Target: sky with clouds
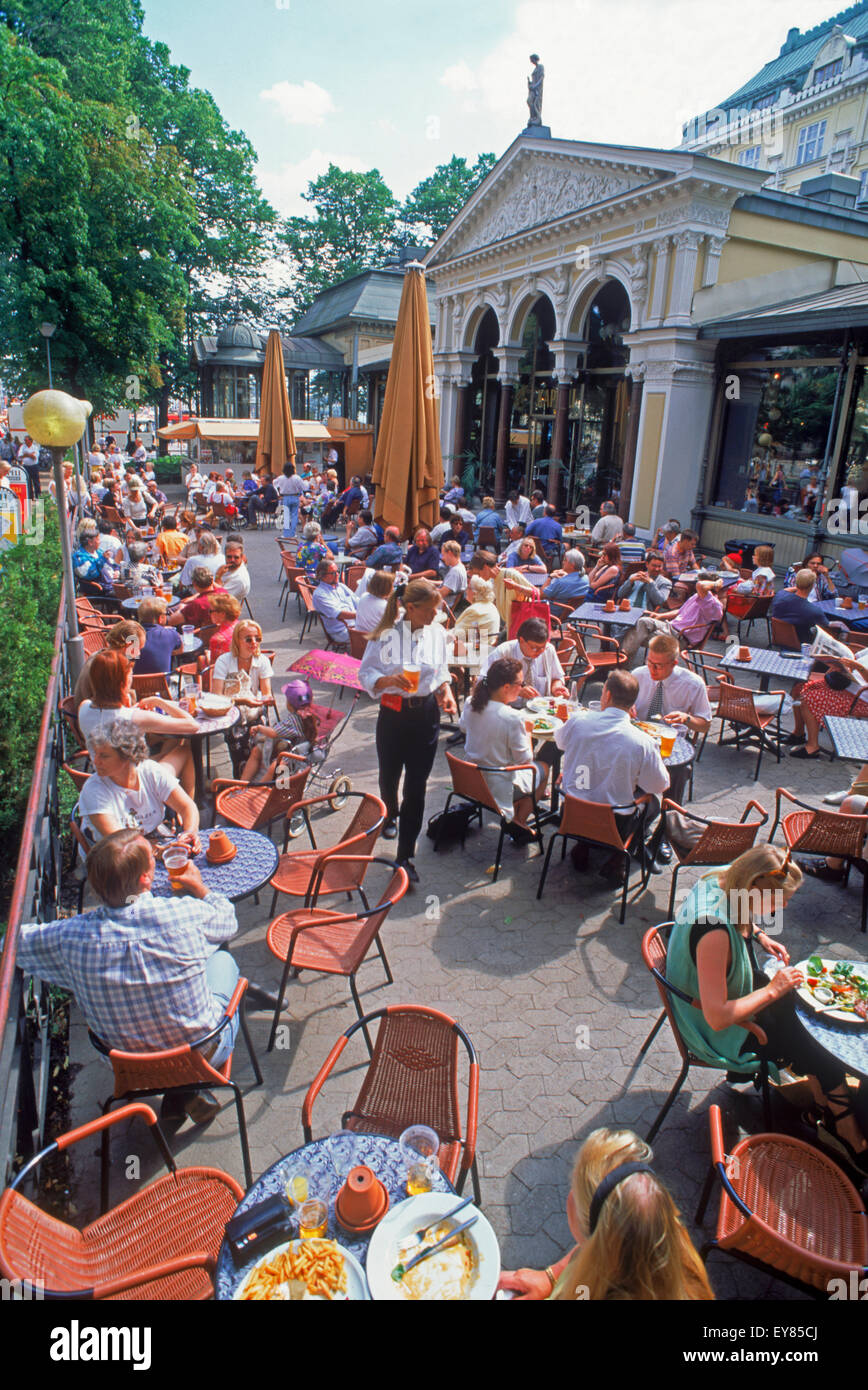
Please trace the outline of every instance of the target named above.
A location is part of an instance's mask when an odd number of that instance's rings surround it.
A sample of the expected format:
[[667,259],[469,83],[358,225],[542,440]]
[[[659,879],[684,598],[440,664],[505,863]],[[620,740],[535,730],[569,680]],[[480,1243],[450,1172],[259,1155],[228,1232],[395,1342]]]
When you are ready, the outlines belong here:
[[455,153],[473,159],[484,150],[501,155],[527,122],[526,87],[530,52],[538,52],[546,69],[543,116],[554,136],[606,143],[668,147],[678,144],[682,122],[728,97],[779,50],[791,26],[807,30],[836,12],[829,0],[729,0],[723,5],[691,0],[440,0],[436,6],[414,0],[377,0],[367,7],[354,0],[149,0],[144,0],[147,35],[168,45],[174,62],[188,66],[194,85],[210,89],[228,123],[246,133],[257,151],[260,182],[266,195],[283,214],[308,212],[300,193],[332,162],[352,170],[378,169],[399,198]]

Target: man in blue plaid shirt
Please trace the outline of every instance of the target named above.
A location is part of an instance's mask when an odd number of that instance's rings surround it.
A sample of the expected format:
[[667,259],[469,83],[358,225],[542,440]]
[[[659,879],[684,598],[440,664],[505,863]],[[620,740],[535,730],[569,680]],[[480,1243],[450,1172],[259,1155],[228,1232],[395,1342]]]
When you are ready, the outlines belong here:
[[[178,880],[190,896],[163,898],[151,894],[155,864],[153,850],[139,830],[127,829],[108,835],[94,847],[88,858],[88,881],[104,906],[71,918],[22,926],[18,954],[19,966],[50,983],[73,992],[91,1030],[110,1047],[128,1051],[157,1051],[193,1042],[210,1032],[223,1018],[240,974],[230,954],[217,948],[234,935],[239,927],[234,907],[226,897],[206,888],[197,867],[190,862]],[[221,1033],[213,1052],[205,1053],[216,1068],[231,1054],[238,1026],[237,1012]],[[185,1109],[192,1119],[205,1119],[219,1108],[215,1099],[192,1095]]]

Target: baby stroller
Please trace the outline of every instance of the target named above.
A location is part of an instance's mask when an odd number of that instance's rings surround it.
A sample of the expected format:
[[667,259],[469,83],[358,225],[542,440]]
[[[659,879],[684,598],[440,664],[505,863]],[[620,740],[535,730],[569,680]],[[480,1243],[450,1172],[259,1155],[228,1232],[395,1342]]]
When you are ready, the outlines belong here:
[[[301,657],[288,668],[289,674],[321,680],[340,689],[349,688],[353,690],[353,698],[345,714],[332,706],[321,705],[311,700],[303,706],[305,712],[314,716],[318,722],[317,735],[313,747],[298,745],[292,751],[309,759],[312,770],[307,785],[307,796],[329,795],[331,810],[338,810],[345,804],[352,789],[351,781],[332,760],[332,749],[346,729],[362,690],[357,675],[360,662],[344,655],[316,649]],[[301,813],[290,820],[289,837],[294,838],[304,833],[305,823]],[[289,687],[303,683],[295,680],[284,689],[285,694]],[[289,771],[284,769],[283,776],[288,777]]]

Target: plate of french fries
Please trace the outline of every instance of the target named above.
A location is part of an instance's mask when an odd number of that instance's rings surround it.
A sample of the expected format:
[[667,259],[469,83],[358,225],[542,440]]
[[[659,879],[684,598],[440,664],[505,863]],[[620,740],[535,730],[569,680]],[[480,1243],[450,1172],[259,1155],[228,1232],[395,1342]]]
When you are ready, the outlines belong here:
[[370,1296],[364,1271],[350,1251],[331,1240],[323,1239],[294,1240],[278,1246],[261,1258],[240,1283],[233,1296],[236,1301],[333,1301],[368,1300]]

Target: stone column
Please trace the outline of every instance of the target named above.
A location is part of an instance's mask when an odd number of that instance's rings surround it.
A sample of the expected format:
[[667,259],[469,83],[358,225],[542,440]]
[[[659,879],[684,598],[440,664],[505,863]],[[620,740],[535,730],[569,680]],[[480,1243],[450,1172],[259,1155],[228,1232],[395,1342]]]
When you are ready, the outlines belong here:
[[506,466],[514,391],[520,380],[518,367],[523,351],[521,345],[511,345],[492,349],[499,364],[500,401],[499,405],[498,426],[495,460],[495,503],[499,507],[505,503],[507,493],[506,480]]
[[564,463],[567,449],[567,435],[570,386],[578,370],[580,358],[588,346],[585,340],[563,338],[550,341],[547,345],[555,357],[554,375],[558,382],[558,393],[551,455],[552,463],[549,469],[547,492],[547,501],[557,504],[559,471],[554,465]]
[[500,396],[495,464],[495,505],[499,507],[505,504],[507,494],[506,481],[506,465],[514,390],[520,379],[516,376],[505,377],[501,371],[500,378]]
[[646,323],[650,326],[662,322],[665,306],[666,291],[671,250],[671,238],[667,236],[655,241],[654,246],[656,256],[653,287]]
[[452,454],[453,458],[453,472],[458,469],[460,457],[464,451],[464,444],[466,429],[466,412],[469,382],[458,378],[455,382],[456,393],[455,398],[454,428]]
[[626,369],[627,375],[631,379],[630,414],[627,434],[625,442],[621,486],[621,500],[619,511],[622,517],[626,519],[631,517],[632,495],[642,398],[643,383],[645,368],[643,363],[629,364]]
[[673,238],[676,257],[672,282],[672,291],[667,323],[691,325],[691,310],[699,251],[702,238],[700,233],[687,229],[677,233]]
[[715,285],[718,277],[720,260],[725,243],[729,238],[725,236],[706,236],[706,256],[702,280],[702,289]]

